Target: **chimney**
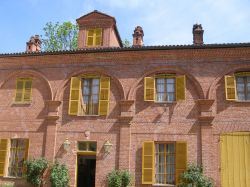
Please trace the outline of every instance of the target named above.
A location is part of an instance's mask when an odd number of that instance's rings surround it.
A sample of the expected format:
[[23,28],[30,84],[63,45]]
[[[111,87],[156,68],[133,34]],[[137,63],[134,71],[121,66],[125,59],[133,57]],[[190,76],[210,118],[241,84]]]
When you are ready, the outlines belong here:
[[203,43],[203,36],[204,30],[202,29],[202,25],[200,24],[194,24],[193,27],[193,44],[196,45],[202,45]]
[[41,41],[39,37],[39,35],[34,35],[36,36],[31,36],[30,40],[26,43],[26,52],[37,52],[41,51]]
[[144,33],[142,28],[143,27],[137,26],[134,31],[134,34],[132,35],[133,37],[133,47],[139,47],[143,46],[143,39]]

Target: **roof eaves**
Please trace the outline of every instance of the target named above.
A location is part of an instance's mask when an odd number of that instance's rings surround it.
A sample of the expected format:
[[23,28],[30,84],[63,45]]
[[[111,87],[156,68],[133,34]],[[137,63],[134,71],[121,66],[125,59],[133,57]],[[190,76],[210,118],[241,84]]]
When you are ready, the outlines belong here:
[[0,54],[0,57],[6,57],[11,56],[9,57],[22,56],[29,56],[50,55],[69,54],[90,53],[113,52],[134,51],[158,50],[168,50],[189,49],[203,49],[224,48],[231,48],[246,47],[250,47],[250,43],[228,43],[226,44],[213,44],[193,45],[163,45],[155,46],[129,47],[116,47],[88,48],[84,48],[72,50],[49,51],[34,52],[30,52],[10,53]]

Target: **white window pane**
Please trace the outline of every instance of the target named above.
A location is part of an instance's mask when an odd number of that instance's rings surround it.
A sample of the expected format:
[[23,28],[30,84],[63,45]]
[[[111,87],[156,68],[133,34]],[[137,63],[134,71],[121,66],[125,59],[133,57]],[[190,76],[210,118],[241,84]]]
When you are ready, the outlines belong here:
[[88,87],[89,85],[89,79],[84,79],[84,86]]
[[166,96],[168,96],[167,100],[170,101],[174,101],[175,99],[174,93],[168,93],[168,95]]
[[167,92],[174,92],[175,88],[174,90],[174,84],[167,84]]
[[242,77],[237,77],[237,83],[244,83],[244,78]]
[[164,84],[164,79],[162,78],[157,78],[156,80],[157,84]]
[[164,92],[164,84],[157,84],[157,92]]
[[175,151],[175,149],[174,144],[170,143],[172,144],[167,144],[167,153],[174,153]]
[[237,83],[237,91],[242,92],[244,91],[244,84],[243,83],[239,83],[238,85]]
[[164,95],[166,94],[162,93],[158,93],[157,96],[157,101],[161,102],[165,101]]
[[237,96],[238,94],[238,99],[241,100],[245,100],[245,95],[242,93],[238,93]]
[[92,94],[98,94],[99,92],[99,86],[96,86],[92,87]]
[[92,98],[92,102],[96,104],[97,102],[98,104],[99,100],[98,95],[93,95]]
[[167,82],[167,84],[171,83],[172,85],[174,83],[174,79],[173,78],[169,79],[168,77]]
[[89,96],[83,96],[83,100],[85,104],[89,103]]
[[164,149],[165,145],[163,144],[159,144],[159,152],[164,152]]
[[92,84],[96,86],[100,85],[99,84],[99,79],[93,79],[93,80]]
[[175,159],[173,155],[169,155],[168,157],[167,155],[167,163],[170,164],[174,164],[175,163]]
[[90,90],[89,91],[89,87],[84,87],[83,90],[83,95],[88,95]]
[[248,93],[247,98],[247,100],[250,100],[250,93]]

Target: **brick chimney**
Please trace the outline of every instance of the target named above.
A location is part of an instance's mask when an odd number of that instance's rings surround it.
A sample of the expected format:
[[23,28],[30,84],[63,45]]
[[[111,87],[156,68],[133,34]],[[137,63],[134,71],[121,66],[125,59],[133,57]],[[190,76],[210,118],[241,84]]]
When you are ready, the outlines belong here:
[[202,45],[203,43],[203,35],[204,31],[201,24],[194,24],[193,27],[193,44],[196,45]]
[[143,38],[144,34],[143,30],[141,26],[137,26],[134,31],[134,34],[132,35],[133,37],[133,47],[139,47],[143,46]]
[[26,43],[26,52],[37,52],[41,51],[41,41],[39,37],[39,35],[34,35],[36,36],[31,36],[30,40]]

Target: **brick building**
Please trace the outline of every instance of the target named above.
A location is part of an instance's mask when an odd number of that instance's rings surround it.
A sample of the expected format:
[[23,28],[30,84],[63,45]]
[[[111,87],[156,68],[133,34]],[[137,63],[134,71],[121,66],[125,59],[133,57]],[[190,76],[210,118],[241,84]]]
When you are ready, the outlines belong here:
[[142,28],[138,26],[134,30],[132,47],[123,47],[114,18],[98,11],[94,11],[77,19],[80,30],[77,50],[40,52],[40,41],[38,36],[33,36],[27,44],[26,53],[0,54],[0,128],[0,173],[2,182],[11,180],[15,181],[16,186],[27,186],[21,177],[23,173],[23,161],[28,158],[46,157],[50,160],[58,160],[68,166],[70,174],[70,186],[106,186],[106,175],[113,169],[128,169],[135,178],[135,186],[177,186],[179,179],[179,174],[185,170],[187,163],[203,164],[205,174],[213,179],[217,187],[250,187],[250,121],[249,117],[250,101],[250,43],[230,44],[203,44],[203,28],[197,24],[193,27],[193,45],[163,46],[143,46],[143,39],[144,34]]

